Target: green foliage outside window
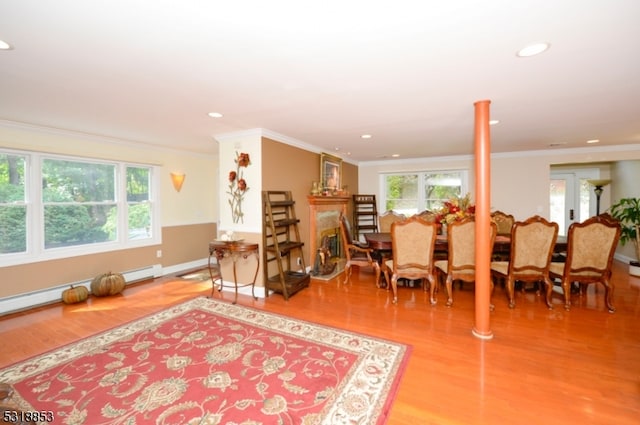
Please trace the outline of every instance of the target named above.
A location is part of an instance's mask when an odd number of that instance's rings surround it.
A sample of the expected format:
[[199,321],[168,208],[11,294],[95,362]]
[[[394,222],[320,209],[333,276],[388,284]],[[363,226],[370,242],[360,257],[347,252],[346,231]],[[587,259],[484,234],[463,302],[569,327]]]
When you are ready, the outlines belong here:
[[[34,232],[44,231],[44,249],[117,241],[118,215],[121,204],[116,200],[118,168],[116,164],[52,158],[43,158],[41,162],[41,199],[27,202],[27,188],[26,175],[28,155],[16,155],[0,153],[0,254],[27,252],[28,216],[34,205],[41,203],[44,214],[44,223],[35,224]],[[151,237],[152,219],[152,207],[150,202],[151,168],[128,166],[126,170],[126,210],[129,232],[128,239],[141,239]]]
[[384,179],[385,188],[384,192],[386,196],[384,200],[385,210],[392,210],[407,215],[411,215],[427,209],[434,211],[440,209],[445,201],[454,198],[460,197],[462,193],[462,173],[458,171],[450,172],[427,172],[403,174],[386,175]]

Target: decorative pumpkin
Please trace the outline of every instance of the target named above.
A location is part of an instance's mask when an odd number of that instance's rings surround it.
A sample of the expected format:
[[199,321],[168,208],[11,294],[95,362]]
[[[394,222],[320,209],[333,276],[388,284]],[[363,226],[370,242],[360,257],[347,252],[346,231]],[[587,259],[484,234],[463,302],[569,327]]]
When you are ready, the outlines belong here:
[[71,284],[70,288],[62,292],[62,301],[66,304],[72,304],[82,302],[88,300],[89,292],[87,288],[83,286],[79,286],[75,287]]
[[125,280],[122,274],[107,272],[109,273],[102,274],[94,278],[91,283],[91,293],[94,295],[99,297],[111,295],[115,295],[122,292],[125,287]]

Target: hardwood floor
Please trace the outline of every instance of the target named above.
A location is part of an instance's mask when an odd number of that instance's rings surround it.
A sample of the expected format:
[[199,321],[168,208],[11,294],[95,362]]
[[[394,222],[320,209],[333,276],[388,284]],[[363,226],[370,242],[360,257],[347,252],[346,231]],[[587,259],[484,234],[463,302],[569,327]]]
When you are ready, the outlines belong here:
[[[390,415],[389,424],[564,424],[575,423],[616,425],[637,424],[640,417],[640,279],[628,275],[626,265],[616,262],[613,277],[616,287],[613,300],[618,312],[611,314],[606,311],[602,287],[591,286],[585,297],[574,296],[572,311],[565,312],[560,294],[554,298],[554,311],[547,310],[544,301],[533,292],[516,293],[516,309],[508,309],[505,290],[497,286],[493,299],[496,308],[491,317],[492,340],[481,340],[471,335],[474,319],[473,286],[468,284],[461,290],[454,289],[454,307],[446,308],[444,290],[439,292],[437,306],[430,306],[428,294],[420,288],[399,287],[399,304],[392,305],[390,292],[374,287],[372,273],[354,268],[351,284],[342,285],[336,278],[330,281],[312,280],[311,285],[286,301],[279,294],[255,302],[250,296],[240,296],[239,303],[277,313],[412,344],[413,351]],[[210,286],[174,277],[163,278],[130,286],[121,295],[103,298],[92,297],[88,302],[74,305],[57,304],[0,318],[0,368],[29,357],[196,296],[209,295]],[[233,293],[216,291],[215,298],[232,301]]]

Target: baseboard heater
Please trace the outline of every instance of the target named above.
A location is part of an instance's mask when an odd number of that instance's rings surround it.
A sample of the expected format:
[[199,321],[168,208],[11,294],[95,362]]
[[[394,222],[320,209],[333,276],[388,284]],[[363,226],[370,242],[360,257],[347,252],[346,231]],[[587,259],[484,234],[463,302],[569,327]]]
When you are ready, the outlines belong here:
[[[0,299],[0,316],[3,315],[39,306],[61,301],[62,297],[62,292],[70,287],[70,285],[79,286],[84,286],[90,290],[90,285],[92,278],[87,280],[79,281],[41,290],[25,293]],[[127,285],[139,281],[155,277],[162,276],[162,267],[159,263],[151,266],[138,269],[122,272]]]

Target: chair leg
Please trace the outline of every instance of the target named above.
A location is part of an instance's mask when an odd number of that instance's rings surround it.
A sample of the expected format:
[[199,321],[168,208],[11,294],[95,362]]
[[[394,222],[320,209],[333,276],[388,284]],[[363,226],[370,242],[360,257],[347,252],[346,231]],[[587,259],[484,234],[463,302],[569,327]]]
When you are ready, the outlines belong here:
[[515,281],[511,277],[507,277],[507,288],[509,303],[509,308],[513,309],[514,307],[515,309]]
[[350,281],[351,273],[351,267],[352,267],[349,261],[348,260],[345,266],[345,278],[343,282],[344,285]]
[[495,287],[494,278],[495,277],[491,276],[490,281],[490,302],[489,309],[490,307],[490,312],[492,312],[495,310],[495,306],[492,302],[493,295]]
[[373,261],[372,267],[373,265],[375,272],[375,279],[376,287],[380,288],[380,280],[381,270],[379,265],[377,261]]
[[613,293],[613,288],[610,284],[609,280],[604,278],[603,283],[605,287],[605,302],[610,313],[614,313],[615,309],[612,303]]
[[572,282],[569,281],[563,278],[562,283],[562,287],[564,295],[565,303],[565,311],[569,311],[571,307],[571,302],[570,298],[571,294],[571,290]]
[[447,301],[446,306],[450,308],[453,304],[452,289],[453,284],[453,280],[451,275],[447,275],[446,281],[445,285],[447,294]]
[[552,310],[553,308],[551,301],[552,292],[553,288],[553,284],[552,280],[548,277],[545,277],[544,282],[546,291],[545,296],[545,301],[549,310]]
[[393,304],[397,304],[398,299],[397,298],[397,280],[398,278],[396,274],[394,273],[392,276],[391,280],[391,284],[393,293],[393,298],[392,302]]
[[[435,305],[437,304],[437,300],[435,297],[437,282],[438,281],[432,277],[434,276],[431,276],[426,280],[429,284],[430,288],[430,301],[431,305]],[[425,291],[426,289],[426,284],[425,286]]]

